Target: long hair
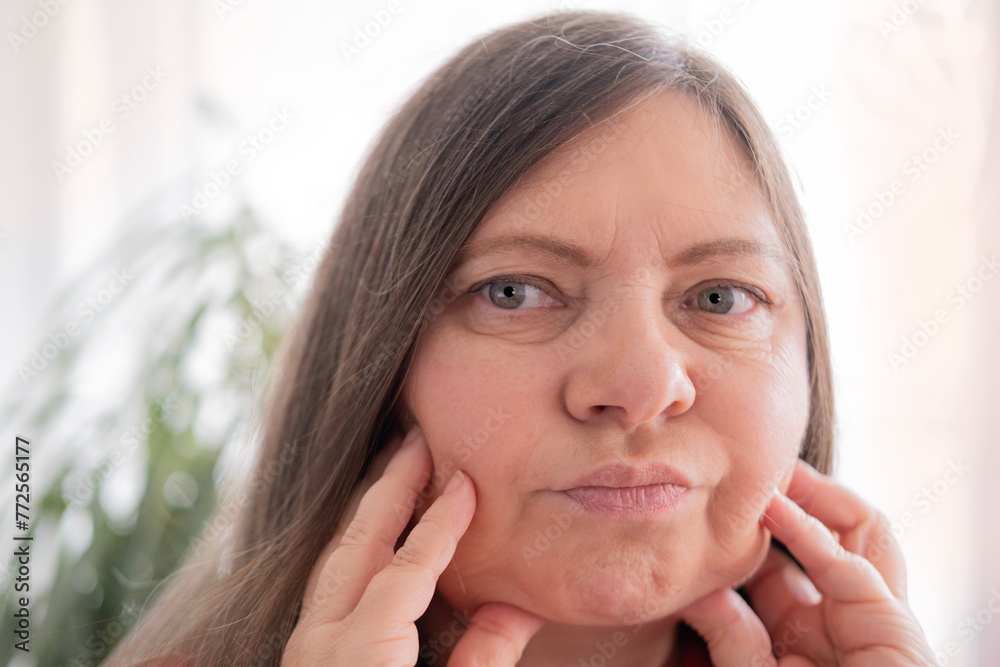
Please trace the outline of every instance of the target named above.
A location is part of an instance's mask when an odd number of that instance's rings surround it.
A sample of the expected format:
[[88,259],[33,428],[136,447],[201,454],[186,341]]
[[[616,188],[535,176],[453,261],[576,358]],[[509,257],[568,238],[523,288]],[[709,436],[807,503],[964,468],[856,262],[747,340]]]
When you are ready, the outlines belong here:
[[[169,579],[155,603],[112,660],[122,665],[171,656],[193,656],[197,665],[240,664],[277,665],[300,610],[308,575],[341,519],[350,496],[367,471],[377,450],[401,430],[401,387],[423,327],[455,296],[445,281],[455,257],[495,201],[546,156],[588,128],[667,88],[690,94],[744,148],[788,254],[805,311],[811,395],[809,421],[799,456],[826,473],[831,469],[833,446],[833,390],[825,320],[813,254],[799,203],[773,135],[753,101],[737,79],[712,58],[636,18],[616,13],[583,11],[552,14],[503,28],[474,41],[431,75],[389,121],[365,157],[298,320],[286,340],[266,408],[259,461],[239,503],[221,508],[183,567]],[[219,524],[229,526],[224,535],[208,534]]]

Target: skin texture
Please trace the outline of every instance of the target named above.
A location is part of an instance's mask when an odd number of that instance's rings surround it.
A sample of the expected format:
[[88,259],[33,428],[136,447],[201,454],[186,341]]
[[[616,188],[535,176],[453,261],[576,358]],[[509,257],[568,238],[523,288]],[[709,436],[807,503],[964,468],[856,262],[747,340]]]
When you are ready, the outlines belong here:
[[[472,252],[445,281],[461,295],[436,314],[421,338],[403,391],[405,437],[386,444],[310,576],[299,621],[286,647],[282,664],[414,664],[418,655],[436,665],[579,665],[614,657],[613,665],[673,665],[676,623],[683,619],[705,639],[716,667],[838,665],[934,665],[921,629],[905,603],[905,568],[884,516],[797,458],[807,421],[809,397],[804,313],[769,212],[738,144],[688,97],[667,91],[578,136],[535,168],[495,205],[464,249],[472,250],[518,233],[575,243],[593,262],[585,268],[508,239],[493,253]],[[689,483],[675,507],[655,514],[609,515],[588,510],[561,492],[610,462],[635,466],[670,464]],[[771,534],[786,544],[805,570],[771,546]],[[733,298],[730,310],[712,308],[711,294]],[[745,583],[753,610],[734,590]]]
[[[427,329],[406,386],[406,399],[430,446],[436,471],[462,468],[477,485],[477,512],[438,588],[454,609],[472,609],[486,601],[505,601],[561,624],[612,626],[670,614],[715,589],[741,584],[764,559],[769,538],[758,522],[773,488],[791,472],[808,418],[808,383],[803,310],[765,201],[753,185],[746,158],[729,135],[719,135],[712,120],[688,97],[666,92],[624,113],[609,130],[596,128],[554,154],[497,204],[471,240],[473,244],[525,232],[575,243],[598,261],[590,268],[567,266],[513,244],[460,266],[448,279],[461,293],[492,276],[513,274],[530,283],[514,315],[489,300],[489,288],[457,298]],[[582,475],[608,463],[642,464],[664,462],[685,472],[692,484],[679,508],[661,516],[625,520],[582,512],[560,492]],[[735,238],[771,248],[773,256],[706,254],[684,265],[676,260],[692,246]],[[698,308],[697,293],[718,283],[756,288],[771,303],[765,304],[736,286],[730,314],[709,313]],[[563,189],[529,226],[522,215],[546,188],[558,183]]]

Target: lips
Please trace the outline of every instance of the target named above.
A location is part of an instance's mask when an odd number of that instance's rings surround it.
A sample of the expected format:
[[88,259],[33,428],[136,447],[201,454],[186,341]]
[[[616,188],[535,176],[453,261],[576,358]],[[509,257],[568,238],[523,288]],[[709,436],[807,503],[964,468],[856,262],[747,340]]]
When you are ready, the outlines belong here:
[[611,487],[587,486],[566,490],[565,493],[586,509],[597,512],[606,513],[632,512],[643,513],[655,512],[673,507],[680,501],[687,488],[669,484],[656,484],[621,488]]
[[583,476],[561,492],[588,511],[604,514],[649,514],[668,510],[679,504],[691,486],[689,479],[677,469],[658,463],[635,466],[618,464],[602,467]]
[[690,488],[692,484],[688,478],[680,471],[668,465],[659,463],[649,463],[637,465],[615,464],[604,466],[588,473],[579,478],[562,490],[593,486],[620,488],[667,484],[680,487]]

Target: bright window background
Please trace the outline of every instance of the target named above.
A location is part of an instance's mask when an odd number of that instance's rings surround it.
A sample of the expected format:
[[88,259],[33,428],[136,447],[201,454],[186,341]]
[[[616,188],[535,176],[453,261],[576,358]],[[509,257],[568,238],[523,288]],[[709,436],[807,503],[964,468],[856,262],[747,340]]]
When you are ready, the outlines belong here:
[[[42,10],[38,2],[19,0],[0,6],[4,42],[0,47],[0,287],[4,325],[0,331],[0,371],[5,393],[22,391],[16,369],[54,326],[46,320],[48,301],[118,233],[124,220],[175,215],[245,141],[281,110],[293,118],[227,187],[244,195],[270,224],[303,250],[326,239],[365,149],[394,109],[424,76],[481,32],[555,8],[622,9],[686,34],[720,58],[744,81],[777,131],[800,188],[818,258],[831,328],[838,400],[838,478],[893,519],[908,562],[910,599],[943,665],[997,665],[1000,657],[1000,549],[997,433],[1000,428],[1000,280],[991,264],[1000,248],[998,68],[1000,27],[996,5],[982,0],[798,2],[790,0],[720,0],[603,2],[510,0],[486,3],[398,0],[399,11],[349,60],[342,49],[390,2],[236,2],[77,0],[61,6],[31,38],[15,45],[8,36]],[[60,181],[52,167],[105,118],[113,118],[114,129]],[[205,221],[226,217],[228,196],[221,196],[198,215]],[[86,389],[96,392],[115,383],[95,376]],[[125,93],[134,101],[126,117],[115,101]],[[4,424],[2,438],[12,440],[18,424]],[[120,360],[108,357],[108,377]],[[957,656],[943,653],[955,641]]]

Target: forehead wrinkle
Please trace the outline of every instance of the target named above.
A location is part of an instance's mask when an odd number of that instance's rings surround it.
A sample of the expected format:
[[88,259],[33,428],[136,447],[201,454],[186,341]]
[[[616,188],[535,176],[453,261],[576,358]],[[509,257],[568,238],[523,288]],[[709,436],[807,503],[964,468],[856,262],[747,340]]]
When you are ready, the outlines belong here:
[[676,202],[655,197],[650,197],[652,200],[665,205],[684,210],[726,218],[736,221],[750,223],[749,217],[742,217],[738,215],[732,214],[717,210],[713,210],[684,205]]

